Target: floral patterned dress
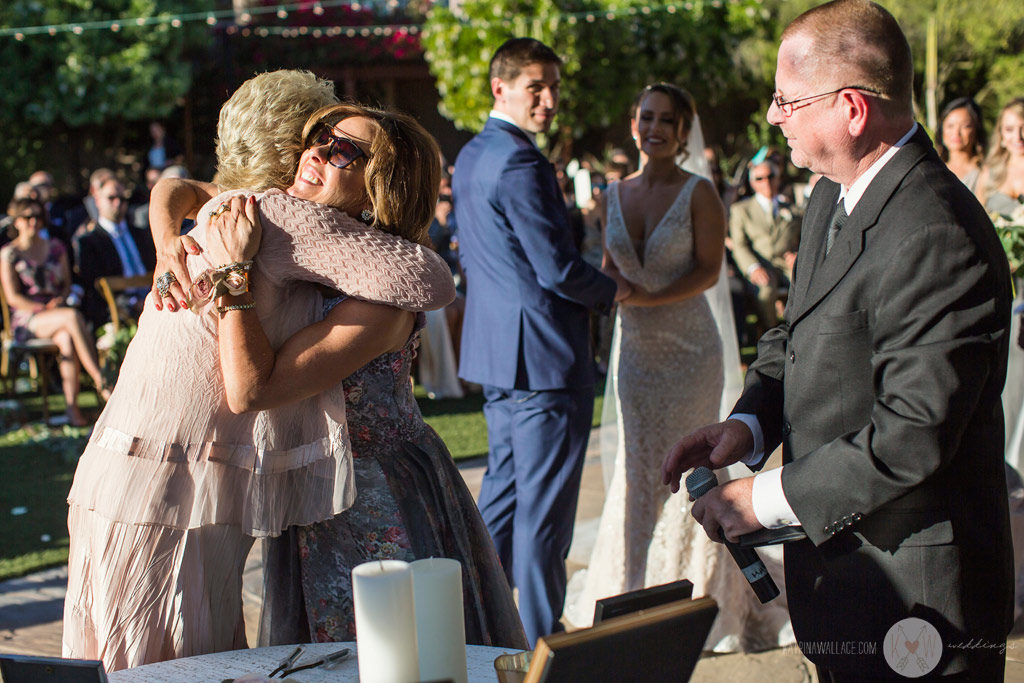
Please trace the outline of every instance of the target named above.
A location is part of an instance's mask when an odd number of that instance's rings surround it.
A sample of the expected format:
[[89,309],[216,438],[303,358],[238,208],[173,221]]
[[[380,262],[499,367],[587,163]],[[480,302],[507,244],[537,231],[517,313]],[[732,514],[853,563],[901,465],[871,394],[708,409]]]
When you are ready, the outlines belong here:
[[490,538],[471,495],[440,437],[425,423],[413,395],[409,373],[425,318],[419,313],[414,332],[401,350],[379,356],[343,381],[355,473],[356,499],[352,507],[328,521],[291,529],[280,537],[265,539],[265,595],[260,638],[260,645],[355,640],[355,628],[351,571],[357,564],[376,559],[414,560],[431,557],[453,558],[461,562],[467,643],[526,649],[525,635],[509,587]]
[[[62,294],[67,284],[64,278],[63,260],[66,250],[59,240],[50,240],[46,258],[40,263],[34,262],[12,245],[5,247],[0,253],[5,261],[11,263],[20,284],[22,295],[38,303],[44,303]],[[25,341],[33,336],[29,329],[29,323],[35,312],[11,308],[13,334],[18,341]]]

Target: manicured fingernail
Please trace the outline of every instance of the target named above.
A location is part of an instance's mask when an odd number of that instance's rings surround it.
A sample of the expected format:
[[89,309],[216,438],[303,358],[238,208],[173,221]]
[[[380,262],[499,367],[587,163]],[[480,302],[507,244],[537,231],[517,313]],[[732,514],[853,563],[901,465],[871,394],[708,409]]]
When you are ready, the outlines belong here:
[[187,307],[187,303],[185,300],[181,300],[180,303],[180,304],[182,308],[186,308]]
[[176,309],[176,307],[174,303],[172,302],[167,305],[167,306],[170,311],[175,311]]

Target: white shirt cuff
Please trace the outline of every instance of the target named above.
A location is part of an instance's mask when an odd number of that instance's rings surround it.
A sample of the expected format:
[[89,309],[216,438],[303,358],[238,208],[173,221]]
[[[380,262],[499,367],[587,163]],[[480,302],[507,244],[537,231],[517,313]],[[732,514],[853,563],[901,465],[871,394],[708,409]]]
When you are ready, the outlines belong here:
[[788,502],[784,493],[781,480],[782,467],[761,472],[755,475],[752,487],[752,505],[754,513],[758,520],[765,528],[772,529],[799,525],[800,523]]
[[743,457],[739,460],[750,467],[758,465],[764,458],[764,437],[758,421],[754,414],[732,414],[727,419],[737,420],[746,425],[753,435],[753,440],[754,444],[752,452]]

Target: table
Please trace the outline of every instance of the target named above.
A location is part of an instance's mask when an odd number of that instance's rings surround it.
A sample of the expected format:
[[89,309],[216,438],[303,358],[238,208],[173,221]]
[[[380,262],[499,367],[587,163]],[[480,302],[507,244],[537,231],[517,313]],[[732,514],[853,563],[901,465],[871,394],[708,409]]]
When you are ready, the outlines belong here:
[[[111,683],[193,683],[197,681],[212,681],[216,683],[248,673],[260,673],[266,675],[276,667],[280,660],[287,656],[295,649],[296,645],[283,645],[210,654],[167,661],[109,673],[108,678]],[[468,678],[470,682],[495,683],[498,679],[492,662],[500,655],[520,652],[514,648],[507,648],[467,645]],[[354,682],[359,681],[357,657],[350,657],[334,670],[328,671],[318,668],[301,671],[291,675],[287,680],[305,683],[329,682],[333,683]],[[356,652],[356,644],[353,642],[306,644],[298,663],[303,663],[347,647]]]

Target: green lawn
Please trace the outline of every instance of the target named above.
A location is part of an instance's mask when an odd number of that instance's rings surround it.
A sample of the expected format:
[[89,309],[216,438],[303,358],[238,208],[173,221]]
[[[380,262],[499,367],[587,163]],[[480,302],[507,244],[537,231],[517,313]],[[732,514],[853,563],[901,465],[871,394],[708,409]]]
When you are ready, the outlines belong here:
[[55,427],[47,428],[40,421],[0,434],[0,522],[3,530],[0,534],[0,579],[15,577],[41,568],[66,562],[68,547],[66,496],[69,490],[76,462],[87,440],[88,428]]
[[[88,440],[89,428],[45,427],[41,419],[41,402],[37,398],[24,400],[20,405],[5,401],[0,408],[0,553],[0,581],[66,562],[68,550],[66,498],[78,458]],[[418,390],[417,395],[425,419],[445,441],[456,460],[487,455],[486,425],[482,413],[483,398],[478,394],[455,400],[428,400]],[[95,412],[95,400],[92,392],[82,392],[82,407],[87,412]],[[63,410],[63,399],[51,397],[51,413],[58,416]],[[601,396],[595,404],[595,426],[600,422]]]

